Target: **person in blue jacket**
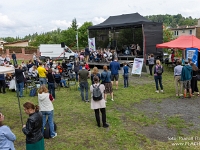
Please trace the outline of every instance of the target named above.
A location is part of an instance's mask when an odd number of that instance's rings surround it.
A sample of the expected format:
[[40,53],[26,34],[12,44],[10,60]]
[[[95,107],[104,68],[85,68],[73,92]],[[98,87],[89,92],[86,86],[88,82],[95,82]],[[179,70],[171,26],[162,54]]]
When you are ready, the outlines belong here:
[[115,58],[114,61],[111,62],[109,67],[111,72],[111,82],[113,86],[114,79],[116,82],[116,89],[118,89],[118,85],[119,73],[118,71],[120,70],[120,64],[117,60],[117,58]]
[[191,65],[188,64],[188,60],[185,60],[185,66],[183,66],[181,74],[181,81],[183,81],[184,94],[184,98],[186,98],[187,92],[188,88],[189,90],[189,97],[193,96],[192,95],[191,83],[192,75],[192,69]]
[[129,74],[128,76],[129,72],[129,67],[128,67],[126,62],[125,61],[123,68],[123,72],[124,84],[124,88],[128,87],[128,82]]
[[14,134],[10,129],[8,126],[4,125],[3,126],[4,116],[1,112],[0,114],[0,149],[3,150],[15,150],[14,145],[14,141],[16,140],[16,136]]

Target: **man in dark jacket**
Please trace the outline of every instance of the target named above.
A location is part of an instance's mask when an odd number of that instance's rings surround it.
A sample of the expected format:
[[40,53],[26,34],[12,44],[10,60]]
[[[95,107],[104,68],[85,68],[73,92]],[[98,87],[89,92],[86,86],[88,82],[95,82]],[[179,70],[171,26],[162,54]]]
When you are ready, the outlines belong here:
[[17,63],[16,56],[16,55],[14,51],[13,52],[12,56],[13,62],[14,67]]
[[88,47],[88,45],[85,49],[85,60],[87,63],[89,58],[90,52],[90,51]]
[[188,61],[185,61],[185,65],[182,69],[181,76],[181,81],[183,81],[184,95],[184,99],[186,97],[187,93],[187,89],[189,89],[189,95],[190,93],[189,97],[193,96],[192,95],[191,85],[192,73],[192,68],[188,63]]
[[24,70],[20,67],[17,65],[15,65],[15,70],[16,84],[17,91],[19,95],[19,97],[25,97],[23,95],[24,81],[24,73],[23,75]]

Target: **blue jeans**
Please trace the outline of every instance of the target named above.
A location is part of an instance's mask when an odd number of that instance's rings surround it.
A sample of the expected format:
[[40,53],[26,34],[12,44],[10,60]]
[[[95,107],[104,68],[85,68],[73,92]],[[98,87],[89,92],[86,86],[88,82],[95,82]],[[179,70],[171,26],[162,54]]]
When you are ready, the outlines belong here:
[[44,85],[42,84],[46,85],[47,83],[47,81],[45,77],[39,77],[40,85]]
[[80,82],[80,86],[81,94],[82,101],[84,101],[84,89],[85,91],[85,100],[88,100],[88,82]]
[[54,98],[55,100],[55,84],[53,83],[48,82],[48,88],[50,95],[51,93]]
[[19,95],[19,97],[22,97],[23,95],[24,82],[20,82],[22,83],[17,83],[16,85],[17,91]]
[[162,80],[162,76],[161,75],[159,76],[154,76],[155,81],[156,85],[156,90],[159,90],[158,86],[158,82],[159,82],[161,90],[163,90]]
[[78,81],[78,72],[75,72],[76,78],[77,83]]
[[61,79],[60,83],[61,87],[63,83],[64,87],[66,87],[66,80],[62,79]]
[[124,79],[124,87],[128,87],[128,77],[129,79],[128,74],[125,74],[123,75]]
[[42,131],[44,134],[44,129],[46,122],[47,119],[49,124],[50,130],[50,135],[51,137],[55,136],[54,125],[54,120],[53,115],[54,117],[54,111],[53,110],[51,111],[41,111],[41,112],[43,116],[43,126]]

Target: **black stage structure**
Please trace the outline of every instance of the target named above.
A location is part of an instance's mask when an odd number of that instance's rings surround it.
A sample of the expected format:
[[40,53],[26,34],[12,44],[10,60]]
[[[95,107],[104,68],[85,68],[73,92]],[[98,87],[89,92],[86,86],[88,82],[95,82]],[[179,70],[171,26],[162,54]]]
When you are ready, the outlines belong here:
[[[140,46],[142,51],[142,53],[139,57],[147,58],[149,54],[153,53],[155,58],[160,60],[163,61],[163,50],[161,49],[156,49],[156,44],[161,43],[163,43],[163,25],[162,23],[154,22],[151,21],[142,16],[138,13],[135,13],[131,14],[126,14],[115,16],[111,16],[103,22],[97,25],[92,26],[88,27],[89,33],[89,38],[91,38],[95,37],[95,41],[96,47],[97,49],[102,48],[107,48],[108,46],[113,49],[115,49],[119,52],[123,51],[124,45],[130,46],[132,43],[141,45]],[[127,55],[127,57],[132,57],[129,55]],[[146,62],[146,59],[143,60]]]

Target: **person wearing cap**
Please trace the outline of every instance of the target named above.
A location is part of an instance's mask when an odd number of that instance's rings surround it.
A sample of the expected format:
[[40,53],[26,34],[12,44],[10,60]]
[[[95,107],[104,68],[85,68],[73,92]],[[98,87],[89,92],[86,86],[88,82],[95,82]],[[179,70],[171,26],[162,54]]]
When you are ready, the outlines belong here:
[[192,73],[192,67],[188,64],[188,60],[185,60],[185,66],[183,66],[181,74],[181,81],[183,81],[184,94],[184,98],[186,98],[187,94],[187,90],[189,89],[189,97],[193,96],[192,95],[191,85]]
[[[81,95],[82,101],[89,102],[88,97],[88,81],[87,81],[89,77],[89,72],[86,68],[85,70],[85,65],[82,61],[81,64],[82,68],[83,69],[79,70],[78,75],[79,84],[81,92]],[[84,95],[84,90],[85,92],[85,98]]]
[[1,112],[0,114],[0,149],[3,150],[15,150],[14,145],[14,141],[16,140],[16,136],[15,135],[8,126],[4,125],[3,126],[4,116]]

